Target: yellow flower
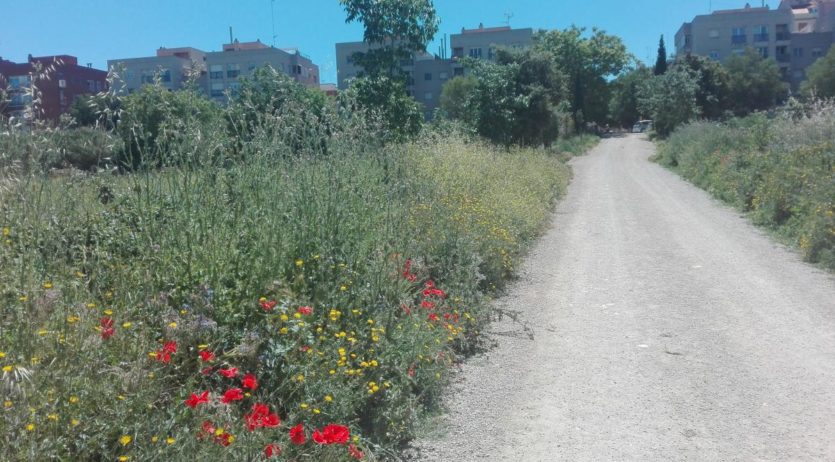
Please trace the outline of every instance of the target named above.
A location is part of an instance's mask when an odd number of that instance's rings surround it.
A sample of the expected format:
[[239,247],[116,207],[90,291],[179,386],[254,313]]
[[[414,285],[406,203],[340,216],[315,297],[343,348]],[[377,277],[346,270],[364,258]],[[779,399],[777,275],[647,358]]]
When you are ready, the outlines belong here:
[[114,313],[113,312],[111,309],[107,309],[102,312],[106,315],[109,316],[110,316]]
[[11,231],[12,230],[8,227],[3,227],[2,230],[2,234],[4,237],[8,237],[10,235]]
[[215,430],[215,436],[222,436],[225,432],[223,428],[219,428]]
[[198,350],[202,351],[208,349],[209,347],[209,345],[207,344],[201,344],[197,346]]
[[44,336],[48,334],[49,332],[45,329],[41,329],[36,333],[40,336]]
[[284,327],[282,327],[279,332],[282,334],[287,334],[289,332],[288,328]]
[[169,445],[173,445],[176,441],[176,439],[172,437],[168,437],[166,440],[166,443]]
[[72,315],[67,317],[67,321],[69,324],[73,324],[81,320],[79,316]]
[[313,413],[318,415],[319,414],[321,413],[320,409],[313,409]]
[[305,379],[304,375],[300,374],[299,373],[296,377],[296,380],[299,382],[303,382]]
[[227,438],[226,441],[230,444],[232,444],[235,440],[235,436],[230,434]]
[[306,403],[302,403],[300,406],[301,409],[306,409],[310,406]]
[[3,367],[2,370],[4,373],[10,373],[14,370],[14,366],[10,365],[7,365]]
[[184,309],[182,309],[181,311],[180,309],[180,314],[183,315],[187,315],[188,313],[188,311]]
[[11,408],[13,406],[13,402],[9,400],[5,400],[3,404],[5,408]]
[[172,321],[172,322],[169,323],[168,326],[169,327],[173,329],[176,329],[177,327],[177,323]]
[[331,402],[333,401],[333,397],[330,395],[326,395],[324,399],[327,402]]
[[118,458],[119,462],[126,462],[130,460],[130,457],[128,456],[121,456]]
[[118,400],[122,401],[126,400],[126,397],[123,395],[118,395],[117,398]]
[[130,322],[124,322],[122,325],[122,326],[124,329],[128,329],[132,327],[132,323]]
[[25,428],[26,430],[32,432],[30,431],[34,431],[36,427],[35,425],[36,424],[30,423],[25,426]]
[[335,375],[336,374],[336,370],[329,370],[329,374],[331,375]]
[[80,423],[81,422],[77,419],[74,418],[70,420],[71,426],[78,426]]
[[22,296],[20,296],[19,299],[20,302],[26,302],[28,299],[28,297],[24,295]]
[[76,271],[75,276],[78,278],[84,278],[85,276],[85,274],[84,273],[80,271]]
[[375,323],[373,319],[369,319],[367,322],[368,325],[374,325],[374,323]]
[[41,363],[41,358],[39,357],[33,357],[30,359],[30,363],[33,365],[37,365]]
[[48,416],[47,414],[47,419],[53,421],[58,421],[58,415],[56,414],[49,414]]
[[280,317],[281,321],[283,321],[285,322],[289,320],[289,318],[286,314],[282,314]]
[[127,446],[132,441],[132,437],[129,435],[124,435],[119,438],[119,443],[123,446]]
[[96,308],[97,305],[96,304],[91,302],[86,304],[86,307],[90,309]]
[[52,282],[48,281],[47,281],[42,284],[43,288],[48,290],[53,288],[53,286]]
[[348,287],[344,285],[341,285],[340,287],[340,291],[344,291],[343,292],[348,290]]
[[2,359],[6,357],[6,356],[5,352],[0,351],[0,359]]
[[302,267],[304,265],[304,261],[302,259],[298,259],[295,261],[295,265],[298,267]]
[[151,437],[151,442],[153,443],[157,443],[159,439],[159,437],[155,435]]
[[70,396],[68,400],[70,404],[75,404],[79,402],[79,398],[76,396]]
[[294,318],[299,319],[303,316],[299,313],[295,313],[294,316]]

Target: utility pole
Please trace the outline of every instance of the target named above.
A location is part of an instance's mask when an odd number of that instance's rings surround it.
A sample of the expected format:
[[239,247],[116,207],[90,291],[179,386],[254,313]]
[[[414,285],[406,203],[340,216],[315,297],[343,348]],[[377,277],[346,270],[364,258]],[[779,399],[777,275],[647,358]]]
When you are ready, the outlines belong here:
[[505,23],[507,27],[510,27],[510,21],[514,16],[513,12],[509,11],[506,11],[503,16],[505,17]]
[[272,45],[275,49],[276,45],[276,38],[277,38],[275,26],[275,16],[274,12],[275,0],[270,0],[271,2],[271,7],[272,29]]

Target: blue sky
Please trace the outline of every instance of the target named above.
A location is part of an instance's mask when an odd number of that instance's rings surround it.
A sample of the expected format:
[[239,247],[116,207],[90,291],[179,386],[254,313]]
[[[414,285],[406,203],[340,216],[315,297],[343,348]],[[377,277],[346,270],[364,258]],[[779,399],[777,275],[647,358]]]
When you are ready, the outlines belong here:
[[[242,41],[259,39],[272,44],[271,0],[115,0],[104,2],[93,0],[0,0],[0,6],[6,4],[0,34],[0,56],[15,61],[24,61],[28,55],[68,54],[78,56],[80,63],[90,63],[104,70],[107,59],[152,56],[158,47],[192,46],[207,51],[219,50],[229,37],[229,26],[233,27],[235,37]],[[434,0],[442,23],[436,42],[428,47],[431,52],[437,50],[444,33],[455,33],[463,27],[472,28],[482,22],[487,26],[503,25],[506,11],[514,14],[510,22],[513,27],[563,28],[573,24],[590,28],[595,26],[622,37],[630,51],[640,59],[653,61],[659,35],[664,34],[671,50],[674,33],[681,24],[695,15],[707,13],[711,5],[716,9],[742,7],[746,0],[593,0],[578,1],[557,0]],[[359,24],[345,24],[345,14],[337,0],[275,0],[276,44],[280,47],[297,47],[319,65],[323,82],[334,82],[336,73],[334,43],[361,39],[362,30]],[[7,5],[12,3],[16,5],[13,15]],[[776,8],[778,0],[770,0],[771,6]]]

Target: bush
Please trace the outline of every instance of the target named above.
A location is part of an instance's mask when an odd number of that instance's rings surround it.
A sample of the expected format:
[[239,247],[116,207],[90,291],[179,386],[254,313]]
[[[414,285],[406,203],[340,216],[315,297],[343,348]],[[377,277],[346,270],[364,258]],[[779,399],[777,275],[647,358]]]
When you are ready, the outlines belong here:
[[827,268],[835,268],[835,169],[835,105],[816,105],[803,111],[786,111],[771,119],[759,114],[721,124],[699,122],[682,127],[660,146],[658,161],[674,168],[686,178],[720,198],[749,213],[756,223],[770,228],[799,248],[807,261],[820,263]]

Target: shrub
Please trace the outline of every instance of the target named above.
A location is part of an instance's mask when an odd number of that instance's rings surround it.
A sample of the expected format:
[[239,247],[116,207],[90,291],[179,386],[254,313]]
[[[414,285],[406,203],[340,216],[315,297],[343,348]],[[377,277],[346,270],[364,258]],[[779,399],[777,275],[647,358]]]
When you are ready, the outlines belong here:
[[682,127],[660,146],[658,161],[672,167],[686,178],[720,198],[749,213],[755,223],[771,228],[784,238],[799,247],[805,259],[830,268],[835,268],[835,170],[835,107],[829,104],[811,106],[801,111],[792,108],[771,119],[759,114],[721,124],[699,122]]

